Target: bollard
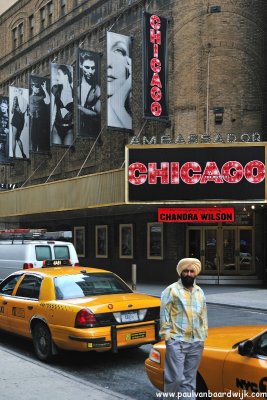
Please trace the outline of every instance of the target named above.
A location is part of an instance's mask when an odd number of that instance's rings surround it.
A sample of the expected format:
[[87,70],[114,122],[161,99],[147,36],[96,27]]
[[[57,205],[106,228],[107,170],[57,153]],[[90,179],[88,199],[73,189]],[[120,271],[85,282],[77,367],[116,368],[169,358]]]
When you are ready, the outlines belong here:
[[132,290],[136,290],[136,264],[132,264]]

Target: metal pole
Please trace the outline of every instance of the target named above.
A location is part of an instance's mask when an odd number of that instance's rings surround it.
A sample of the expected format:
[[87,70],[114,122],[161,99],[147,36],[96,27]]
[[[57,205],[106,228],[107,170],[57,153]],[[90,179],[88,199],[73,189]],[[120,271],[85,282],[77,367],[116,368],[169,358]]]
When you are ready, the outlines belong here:
[[207,89],[206,96],[206,134],[209,134],[209,90],[210,72],[210,48],[208,51],[207,69],[207,86],[206,91]]
[[136,281],[137,277],[136,272],[136,264],[132,264],[132,290],[136,290]]
[[217,284],[220,285],[220,259],[219,255],[216,256],[217,272]]

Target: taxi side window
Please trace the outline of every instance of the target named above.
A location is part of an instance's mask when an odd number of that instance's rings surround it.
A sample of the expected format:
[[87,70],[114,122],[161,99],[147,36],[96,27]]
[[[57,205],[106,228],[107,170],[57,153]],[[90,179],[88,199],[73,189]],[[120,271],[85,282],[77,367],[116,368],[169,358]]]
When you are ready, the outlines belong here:
[[267,332],[266,332],[262,334],[258,342],[257,341],[256,352],[257,355],[261,355],[267,357]]
[[11,276],[4,280],[0,285],[0,295],[11,295],[18,281],[21,277],[21,273],[20,275]]
[[25,275],[17,290],[16,295],[16,296],[34,299],[38,299],[39,297],[40,290],[42,278],[32,275]]

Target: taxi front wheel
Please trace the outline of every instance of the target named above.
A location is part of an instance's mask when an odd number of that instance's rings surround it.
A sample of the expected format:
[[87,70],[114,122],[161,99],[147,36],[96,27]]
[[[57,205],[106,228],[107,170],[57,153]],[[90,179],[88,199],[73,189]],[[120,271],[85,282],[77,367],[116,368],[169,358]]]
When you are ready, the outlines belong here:
[[52,340],[50,332],[48,328],[44,323],[40,322],[39,322],[34,326],[33,333],[33,343],[35,352],[39,360],[46,362],[50,362],[53,357],[52,348]]

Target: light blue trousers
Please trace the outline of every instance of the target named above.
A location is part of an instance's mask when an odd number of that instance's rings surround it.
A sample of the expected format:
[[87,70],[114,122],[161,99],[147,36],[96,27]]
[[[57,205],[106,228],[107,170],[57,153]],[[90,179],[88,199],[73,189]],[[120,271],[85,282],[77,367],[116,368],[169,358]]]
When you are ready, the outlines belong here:
[[173,339],[168,339],[166,342],[165,367],[164,384],[164,392],[179,394],[177,398],[195,400],[196,382],[196,377],[197,371],[203,351],[204,343],[203,341],[194,342],[194,343],[183,342]]

